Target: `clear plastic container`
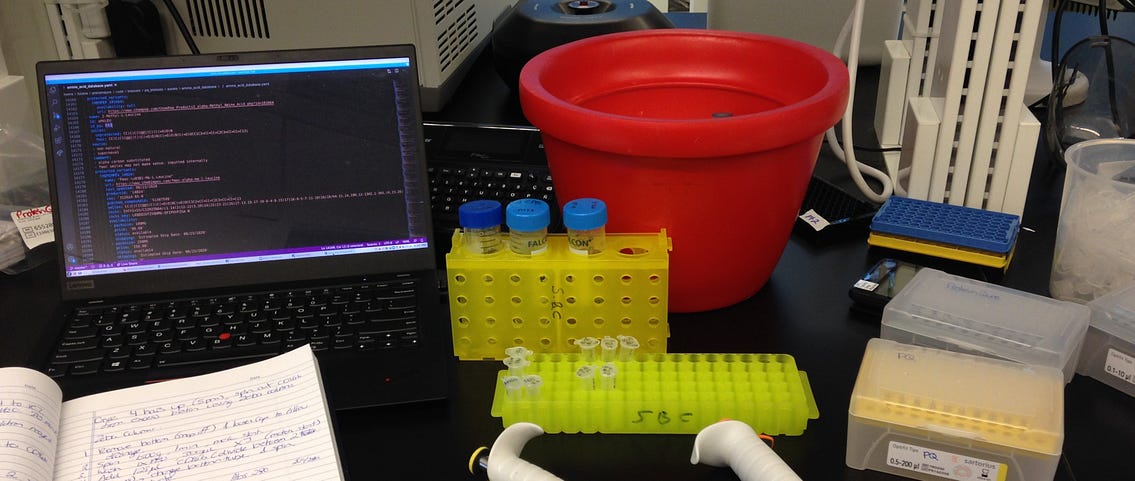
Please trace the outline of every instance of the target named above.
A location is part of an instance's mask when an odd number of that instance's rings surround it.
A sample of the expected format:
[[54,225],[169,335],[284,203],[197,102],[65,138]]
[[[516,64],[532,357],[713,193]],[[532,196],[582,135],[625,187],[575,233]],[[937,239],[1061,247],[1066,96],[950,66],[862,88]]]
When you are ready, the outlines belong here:
[[458,208],[459,222],[462,228],[466,251],[476,255],[485,255],[499,252],[502,248],[501,224],[503,219],[503,210],[500,202],[493,200],[474,200],[463,204]]
[[1135,223],[1130,222],[1135,216],[1135,139],[1101,139],[1080,142],[1069,147],[1065,153],[1067,168],[1057,230],[1049,289],[1054,298],[1084,303],[1110,292],[1135,283]]
[[606,237],[605,228],[607,221],[607,209],[605,203],[598,199],[586,198],[569,201],[564,207],[563,218],[567,233],[569,247],[572,253],[583,255],[593,255],[601,253],[606,249]]
[[509,203],[506,209],[506,223],[509,229],[509,245],[512,252],[523,255],[538,255],[547,251],[547,229],[550,222],[550,210],[546,202],[536,199],[517,199]]
[[946,273],[930,268],[922,268],[885,307],[881,322],[880,337],[905,343],[1008,360],[1028,364],[1047,366],[1062,370],[1067,383],[1073,376],[1090,316],[1089,309],[1078,303],[1063,301]]
[[983,479],[1009,481],[1053,480],[1058,465],[1064,438],[1064,382],[1058,369],[904,344],[882,339],[871,339],[867,345],[850,400],[845,462],[850,468],[874,470],[927,481]]
[[1098,298],[1088,303],[1092,315],[1077,369],[1077,373],[1093,378],[1131,396],[1135,396],[1135,286],[1130,286]]
[[50,205],[43,139],[37,134],[12,125],[0,124],[0,272],[7,274],[16,274],[33,268],[51,259],[53,255],[52,246],[44,244],[32,249],[28,248],[11,216],[13,212]]

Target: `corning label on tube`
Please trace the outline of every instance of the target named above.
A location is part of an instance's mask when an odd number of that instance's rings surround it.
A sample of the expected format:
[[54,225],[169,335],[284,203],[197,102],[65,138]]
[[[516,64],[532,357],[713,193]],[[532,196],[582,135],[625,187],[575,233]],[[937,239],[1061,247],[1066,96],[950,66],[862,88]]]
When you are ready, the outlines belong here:
[[938,476],[952,480],[963,481],[977,480],[982,481],[1004,481],[1008,474],[1008,465],[971,457],[954,454],[946,451],[926,448],[910,444],[894,441],[889,442],[886,462],[889,466],[910,471]]
[[1105,372],[1120,379],[1129,383],[1135,384],[1135,357],[1129,355],[1112,348],[1113,349],[1109,349],[1105,364]]

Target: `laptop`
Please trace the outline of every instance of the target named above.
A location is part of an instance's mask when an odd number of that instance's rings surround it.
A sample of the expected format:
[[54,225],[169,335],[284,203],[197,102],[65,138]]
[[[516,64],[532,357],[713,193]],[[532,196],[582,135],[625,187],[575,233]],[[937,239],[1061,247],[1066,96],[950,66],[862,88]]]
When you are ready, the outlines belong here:
[[332,407],[343,409],[445,398],[452,345],[438,286],[424,153],[415,52],[410,44],[203,55],[42,62],[37,65],[63,307],[56,322],[61,332],[44,342],[41,369],[58,380],[67,398],[128,386],[210,372],[262,359],[308,343],[316,350]]

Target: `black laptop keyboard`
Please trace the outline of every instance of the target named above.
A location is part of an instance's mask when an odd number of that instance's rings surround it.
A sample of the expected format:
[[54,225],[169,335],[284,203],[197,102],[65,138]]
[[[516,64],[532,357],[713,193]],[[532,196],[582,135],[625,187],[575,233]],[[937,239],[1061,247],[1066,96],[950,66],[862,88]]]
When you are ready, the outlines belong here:
[[310,290],[294,290],[219,297],[205,297],[158,303],[88,307],[76,310],[68,317],[65,331],[57,343],[46,372],[53,377],[92,375],[98,373],[167,368],[216,362],[249,361],[266,358],[309,343],[316,352],[329,350],[350,351],[413,349],[420,344],[417,280],[401,279]]
[[552,215],[549,232],[563,232],[562,223],[539,130],[530,126],[495,125],[425,122],[424,128],[430,192],[431,212],[438,248],[439,265],[444,266],[444,254],[449,251],[452,234],[460,226],[457,211],[460,205],[471,200],[486,199],[501,201],[502,206],[520,198],[539,198],[549,203]]
[[460,205],[471,200],[486,199],[499,200],[503,206],[514,200],[525,198],[535,198],[545,200],[551,207],[555,201],[550,173],[546,167],[477,165],[447,165],[443,162],[438,162],[443,165],[429,167],[431,202],[435,225],[451,231],[459,226],[457,211]]

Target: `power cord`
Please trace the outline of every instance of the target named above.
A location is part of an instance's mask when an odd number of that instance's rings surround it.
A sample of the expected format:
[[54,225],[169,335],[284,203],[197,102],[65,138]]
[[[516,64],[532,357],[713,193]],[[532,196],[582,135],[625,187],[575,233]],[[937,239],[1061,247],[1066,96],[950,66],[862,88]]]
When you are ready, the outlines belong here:
[[[853,181],[868,200],[878,203],[884,202],[895,192],[896,184],[885,172],[858,161],[855,156],[854,147],[846,149],[836,137],[835,126],[825,132],[825,137],[835,156],[844,162]],[[833,50],[837,56],[842,52],[844,43],[850,41],[848,49],[849,97],[840,126],[844,143],[852,141],[852,117],[864,6],[864,0],[856,0],[852,10],[839,35]],[[881,192],[877,192],[867,184],[864,174],[878,181],[882,186]],[[899,192],[901,196],[905,192]]]
[[1097,0],[1095,6],[1086,2],[1090,0],[1054,0],[1052,7],[1054,15],[1051,37],[1052,77],[1053,87],[1046,99],[1047,121],[1045,132],[1050,153],[1050,172],[1060,167],[1063,163],[1064,147],[1061,135],[1062,110],[1066,96],[1078,77],[1084,77],[1077,66],[1078,58],[1072,53],[1080,44],[1075,45],[1069,52],[1061,52],[1060,42],[1062,25],[1065,11],[1097,16],[1100,36],[1090,37],[1101,50],[1107,74],[1098,80],[1106,82],[1104,86],[1112,121],[1116,126],[1121,125],[1115,72],[1117,67],[1113,51],[1113,42],[1118,39],[1110,36],[1108,19],[1115,19],[1118,12],[1134,11],[1135,3],[1131,0]]
[[192,54],[197,55],[201,53],[191,35],[180,13],[173,4],[172,0],[162,0],[165,6],[169,12],[180,32],[182,37],[183,38]]

